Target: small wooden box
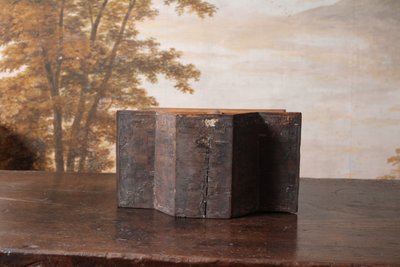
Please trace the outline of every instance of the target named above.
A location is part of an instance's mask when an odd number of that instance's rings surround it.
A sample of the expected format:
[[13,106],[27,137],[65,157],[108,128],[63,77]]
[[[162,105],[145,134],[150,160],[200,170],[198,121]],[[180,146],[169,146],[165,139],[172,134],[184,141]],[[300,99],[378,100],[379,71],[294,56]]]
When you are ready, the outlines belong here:
[[118,111],[117,116],[117,126],[118,130],[117,149],[118,203],[120,207],[139,208],[153,208],[173,216],[200,218],[232,218],[260,211],[297,212],[298,201],[301,127],[301,113],[289,113],[282,110],[227,110],[185,109],[151,109],[136,111]]

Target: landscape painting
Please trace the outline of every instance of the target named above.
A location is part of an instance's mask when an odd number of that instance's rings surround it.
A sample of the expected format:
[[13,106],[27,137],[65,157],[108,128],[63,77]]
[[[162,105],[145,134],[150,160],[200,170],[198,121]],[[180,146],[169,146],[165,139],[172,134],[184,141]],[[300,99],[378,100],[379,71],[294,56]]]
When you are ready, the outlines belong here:
[[0,150],[0,169],[27,169],[63,172],[115,172],[115,110],[149,107],[284,109],[303,113],[301,160],[301,176],[321,178],[361,178],[400,179],[400,12],[400,1],[396,0],[207,0],[0,0]]

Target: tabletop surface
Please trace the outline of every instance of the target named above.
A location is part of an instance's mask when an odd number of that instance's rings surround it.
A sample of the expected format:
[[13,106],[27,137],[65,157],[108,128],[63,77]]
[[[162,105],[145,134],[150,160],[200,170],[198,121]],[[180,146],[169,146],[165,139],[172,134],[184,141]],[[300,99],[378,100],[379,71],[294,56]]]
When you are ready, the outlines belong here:
[[295,214],[258,214],[230,220],[174,218],[157,211],[140,209],[118,209],[116,202],[116,184],[115,174],[61,174],[37,172],[14,172],[0,171],[0,266],[87,266],[186,265],[235,265],[326,266],[344,266],[357,265],[372,266],[385,265],[400,266],[400,181],[351,180],[337,179],[301,179],[300,186],[299,213]]

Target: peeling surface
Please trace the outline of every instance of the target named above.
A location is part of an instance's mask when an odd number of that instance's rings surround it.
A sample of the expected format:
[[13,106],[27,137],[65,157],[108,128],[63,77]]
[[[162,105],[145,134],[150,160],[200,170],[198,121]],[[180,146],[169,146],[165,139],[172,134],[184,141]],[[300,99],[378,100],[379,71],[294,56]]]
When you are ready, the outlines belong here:
[[204,121],[204,125],[207,127],[215,127],[217,122],[218,122],[218,119],[214,118],[212,119],[205,119]]

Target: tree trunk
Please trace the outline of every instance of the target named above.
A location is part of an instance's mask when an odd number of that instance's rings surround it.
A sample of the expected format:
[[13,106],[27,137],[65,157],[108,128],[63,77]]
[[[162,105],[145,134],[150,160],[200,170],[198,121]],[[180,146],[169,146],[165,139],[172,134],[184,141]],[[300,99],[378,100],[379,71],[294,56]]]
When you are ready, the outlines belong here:
[[108,0],[104,0],[101,7],[99,12],[92,26],[90,38],[91,44],[92,44],[95,42],[97,34],[97,31],[100,24],[101,19],[103,15],[103,13],[108,2]]
[[[56,172],[64,172],[64,163],[63,148],[63,144],[62,139],[63,141],[62,117],[62,110],[58,102],[59,95],[59,91],[57,86],[52,68],[50,63],[46,60],[44,66],[46,71],[47,77],[50,87],[51,96],[53,104],[53,128],[54,134],[53,132],[54,148],[55,158]],[[47,58],[47,50],[43,49],[46,58]]]
[[[90,59],[92,55],[90,55],[81,61],[81,68],[84,75],[81,91],[76,114],[73,122],[71,128],[69,139],[69,147],[67,155],[67,172],[75,172],[75,160],[78,155],[79,147],[80,145],[79,140],[81,139],[79,135],[81,131],[81,123],[83,118],[84,110],[85,112],[86,93],[90,84],[89,77],[89,73],[90,71],[85,61]],[[100,9],[93,23],[91,16],[91,23],[90,48],[91,49],[93,48],[95,40],[96,40],[97,32],[99,26],[105,9],[108,2],[108,0],[104,0]],[[89,6],[90,9],[90,3]]]
[[89,138],[90,127],[91,127],[96,115],[99,102],[104,96],[105,92],[107,88],[108,81],[110,80],[112,74],[114,62],[116,57],[119,46],[123,38],[127,23],[129,19],[136,2],[136,0],[131,0],[127,11],[121,25],[119,33],[113,46],[108,62],[108,66],[105,75],[91,106],[90,110],[89,110],[83,131],[83,137],[78,171],[82,173],[85,169],[85,165],[87,156],[87,150]]
[[56,173],[57,172],[64,172],[64,164],[63,149],[63,145],[62,141],[63,137],[62,120],[62,114],[60,109],[56,107],[53,108],[54,116],[53,122],[54,134],[55,154]]
[[50,61],[49,63],[47,52],[47,49],[43,49],[45,61],[45,68],[50,86],[53,105],[53,126],[54,134],[53,132],[55,158],[56,172],[64,172],[64,160],[63,137],[63,132],[62,123],[63,119],[62,114],[62,109],[58,101],[60,96],[59,89],[61,67],[63,59],[62,54],[63,36],[64,18],[64,14],[65,0],[61,2],[58,27],[59,33],[57,53],[56,64],[56,69],[54,74]]
[[76,114],[73,123],[71,127],[69,139],[69,147],[67,155],[67,172],[74,172],[75,168],[75,159],[78,153],[77,153],[79,145],[79,139],[80,141],[79,135],[81,123],[82,120],[85,107],[86,95],[86,89],[82,88],[80,97]]

